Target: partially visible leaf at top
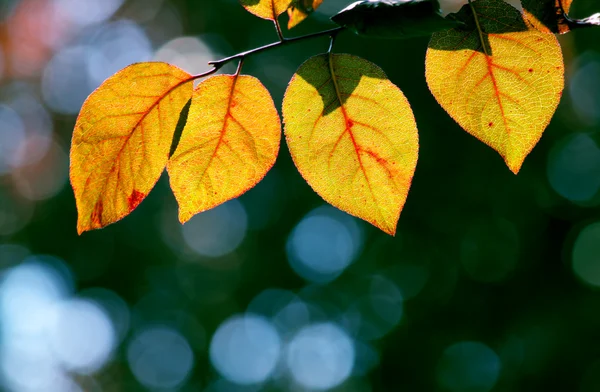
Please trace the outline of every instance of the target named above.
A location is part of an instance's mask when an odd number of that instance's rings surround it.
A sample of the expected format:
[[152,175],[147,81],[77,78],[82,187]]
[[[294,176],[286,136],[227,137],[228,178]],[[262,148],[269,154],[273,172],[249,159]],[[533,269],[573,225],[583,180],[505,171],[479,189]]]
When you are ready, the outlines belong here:
[[401,2],[390,0],[363,0],[354,3],[347,7],[331,18],[335,23],[352,31],[359,35],[367,36],[376,38],[399,39],[430,35],[434,32],[462,26],[461,22],[445,18],[441,15],[438,0],[410,0]]
[[523,10],[525,19],[530,26],[543,32],[563,34],[567,33],[574,29],[588,27],[595,27],[600,26],[600,12],[585,19],[573,19],[568,16],[573,0],[522,0]]
[[573,0],[522,0],[523,10],[526,22],[536,29],[551,33],[558,33],[562,34],[571,31],[563,14],[569,12]]
[[210,209],[247,191],[259,182],[275,162],[279,149],[281,134],[280,119],[270,94],[257,78],[245,75],[218,75],[203,81],[194,92],[187,122],[176,150],[168,164],[171,187],[179,204],[179,216],[182,223],[186,222],[195,214]]
[[324,0],[294,0],[288,11],[289,20],[288,25],[288,30],[296,26],[303,21],[322,4]]
[[306,181],[321,197],[334,206],[369,222],[389,234],[394,234],[399,216],[405,202],[415,169],[418,155],[418,136],[415,120],[409,104],[402,92],[390,81],[379,67],[363,59],[345,54],[325,54],[310,58],[297,70],[286,91],[283,103],[284,129],[288,146],[295,164]]
[[528,29],[520,12],[501,0],[478,0],[471,3],[476,11],[477,21],[469,5],[465,5],[456,16],[473,29],[455,29],[434,34],[430,42],[426,58],[426,77],[430,90],[443,108],[467,131],[500,153],[509,168],[516,174],[520,169],[525,158],[537,143],[553,115],[561,98],[564,84],[564,67],[561,49],[555,35]]
[[275,20],[283,13],[289,8],[293,0],[239,0],[242,6],[251,13],[261,18],[271,20]]
[[74,129],[70,157],[70,179],[74,190],[78,213],[77,233],[93,229],[101,228],[122,218],[136,208],[155,185],[166,165],[174,133],[181,111],[192,95],[193,82],[190,75],[176,67],[165,63],[139,63],[127,67],[108,79],[88,97],[81,110]]

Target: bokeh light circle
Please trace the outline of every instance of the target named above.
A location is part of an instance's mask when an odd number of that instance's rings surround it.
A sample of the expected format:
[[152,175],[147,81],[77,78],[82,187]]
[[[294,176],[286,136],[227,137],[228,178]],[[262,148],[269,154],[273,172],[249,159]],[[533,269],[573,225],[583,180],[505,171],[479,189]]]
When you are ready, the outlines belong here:
[[307,326],[300,330],[292,339],[287,349],[286,363],[295,381],[304,387],[316,390],[326,390],[337,386],[344,382],[351,374],[354,366],[355,358],[355,351],[353,343],[346,332],[333,323],[321,323]]
[[600,123],[600,57],[597,51],[589,51],[580,55],[575,62],[576,66],[574,71],[568,81],[569,95],[572,101],[572,107],[575,112],[582,121],[590,125],[594,125]]
[[274,326],[265,318],[251,314],[241,316],[234,316],[221,324],[213,336],[210,346],[210,356],[212,364],[223,377],[234,383],[245,385],[256,384],[266,381],[272,374],[276,367],[280,356],[281,346],[280,336]]
[[247,232],[247,214],[242,204],[237,200],[232,200],[228,202],[210,210],[201,213],[195,216],[188,222],[181,227],[183,236],[186,243],[193,251],[202,256],[215,257],[223,256],[234,251],[241,243],[245,237]]
[[286,249],[290,265],[298,275],[309,281],[316,283],[326,283],[335,279],[353,262],[362,246],[362,235],[354,219],[341,212],[330,207],[320,207],[305,216],[294,229],[288,239]]
[[595,222],[583,228],[575,241],[572,258],[572,264],[575,274],[585,283],[596,287],[600,287],[600,222]]
[[138,381],[143,385],[152,389],[175,389],[181,386],[188,378],[192,370],[194,362],[194,355],[190,346],[187,341],[177,330],[164,326],[151,326],[138,333],[130,343],[127,349],[127,356],[130,368]]
[[176,66],[191,74],[198,74],[207,70],[207,63],[213,59],[218,57],[204,42],[197,37],[178,37],[168,42],[156,51],[153,61],[157,61],[166,62]]
[[131,319],[130,311],[128,305],[119,295],[112,291],[104,288],[91,288],[80,292],[80,295],[98,305],[106,312],[110,319],[114,329],[117,342],[122,342],[129,330]]
[[54,0],[55,11],[64,17],[65,17],[72,23],[78,24],[81,27],[102,22],[107,19],[117,11],[119,7],[123,4],[124,0]]
[[588,134],[577,134],[568,137],[558,142],[551,152],[549,157],[547,169],[547,175],[552,188],[563,197],[573,202],[585,202],[590,200],[597,194],[600,189],[600,149],[595,141]]
[[23,120],[15,110],[5,105],[0,105],[0,176],[11,171],[16,154],[16,153],[25,140],[25,132]]
[[42,90],[44,101],[53,111],[61,114],[74,115],[78,113],[87,97],[93,90],[97,86],[93,86],[87,73],[88,61],[92,53],[92,49],[87,46],[74,46],[63,49],[57,53],[46,66],[43,73],[42,82]]
[[152,57],[153,52],[151,43],[143,28],[134,22],[127,20],[121,20],[102,25],[92,39],[91,45],[86,63],[87,67],[86,71],[90,81],[90,85],[94,88],[98,86],[106,79],[120,70],[134,63],[149,61]]
[[49,332],[50,344],[55,355],[61,362],[66,369],[84,374],[90,374],[100,369],[107,362],[116,346],[116,336],[114,328],[108,315],[103,309],[94,302],[82,299],[73,299],[62,303],[57,309],[56,320]]
[[393,329],[401,321],[403,313],[403,304],[404,300],[401,292],[394,282],[380,275],[376,275],[369,278],[370,282],[370,289],[366,294],[358,298],[349,308],[345,315],[349,328],[355,337],[358,337],[366,341],[380,338]]
[[483,343],[471,341],[464,341],[452,345],[445,349],[438,364],[437,371],[437,379],[439,386],[452,392],[488,392],[493,388],[499,376],[501,368],[501,363],[497,354],[491,349]]
[[0,303],[2,326],[4,332],[16,335],[23,335],[28,336],[44,334],[56,319],[56,306],[69,295],[72,289],[72,278],[69,274],[65,273],[66,267],[61,260],[47,256],[30,256],[19,265],[10,270],[5,274],[0,290]]

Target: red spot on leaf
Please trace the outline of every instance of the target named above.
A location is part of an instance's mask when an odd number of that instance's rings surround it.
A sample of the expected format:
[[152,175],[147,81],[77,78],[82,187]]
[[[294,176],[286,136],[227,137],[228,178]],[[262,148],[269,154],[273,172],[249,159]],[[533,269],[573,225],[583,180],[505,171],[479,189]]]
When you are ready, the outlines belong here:
[[95,206],[92,212],[91,221],[92,219],[92,225],[95,227],[102,227],[102,221],[103,205],[102,201],[98,201]]
[[533,71],[533,69],[531,68],[528,70],[531,74]]
[[347,118],[346,121],[346,125],[347,129],[349,129],[353,127],[354,123],[351,119]]
[[131,211],[137,207],[141,202],[144,198],[146,196],[142,193],[134,189],[132,193],[128,198],[128,204],[130,211]]
[[489,122],[488,126],[491,127],[495,124],[493,122]]

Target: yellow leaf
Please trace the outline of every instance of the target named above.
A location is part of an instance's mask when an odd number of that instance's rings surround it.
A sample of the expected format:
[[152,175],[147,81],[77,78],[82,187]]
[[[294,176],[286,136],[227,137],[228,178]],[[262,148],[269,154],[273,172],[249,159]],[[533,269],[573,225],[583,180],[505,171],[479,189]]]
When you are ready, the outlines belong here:
[[291,81],[285,94],[283,105],[286,138],[294,163],[307,182],[321,197],[334,206],[371,223],[391,235],[395,234],[396,225],[407,196],[418,158],[418,135],[414,117],[408,102],[402,92],[390,81],[379,67],[363,59],[346,54],[330,55],[325,54],[308,59],[298,70]]
[[288,29],[290,29],[296,26],[303,21],[323,3],[323,0],[295,0],[292,4],[287,11],[289,16]]
[[242,194],[257,184],[274,164],[278,153],[281,135],[281,127],[279,116],[269,93],[259,80],[251,76],[219,75],[208,79],[201,83],[194,92],[187,122],[177,149],[169,161],[167,167],[170,178],[170,183],[180,207],[179,214],[180,221],[184,223],[197,213],[207,210]]
[[240,0],[241,5],[248,11],[253,14],[261,18],[271,20],[276,20],[278,16],[287,10],[290,6],[293,0]]
[[561,98],[564,84],[564,66],[560,46],[554,35],[527,29],[520,13],[515,9],[501,0],[479,0],[473,3],[481,30],[478,29],[467,4],[458,15],[467,25],[476,26],[471,30],[452,30],[433,34],[426,56],[426,77],[430,90],[443,108],[468,132],[499,152],[512,172],[517,173],[526,157],[537,143],[553,115]]
[[193,85],[190,75],[176,67],[163,63],[140,63],[129,66],[108,79],[88,97],[83,106],[76,123],[71,146],[70,180],[74,190],[78,212],[78,233],[93,229],[101,228],[126,216],[145,198],[159,178],[166,164],[174,132],[182,109],[191,97]]
[[563,11],[568,14],[573,0],[522,0],[523,11],[526,22],[532,27],[542,32],[564,34],[571,30],[564,17]]

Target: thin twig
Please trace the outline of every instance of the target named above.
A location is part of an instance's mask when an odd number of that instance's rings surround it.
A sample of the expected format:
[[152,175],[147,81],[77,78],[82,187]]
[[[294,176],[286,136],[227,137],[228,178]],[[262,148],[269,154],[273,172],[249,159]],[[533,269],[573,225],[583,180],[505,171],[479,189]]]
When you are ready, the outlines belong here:
[[275,42],[256,48],[228,57],[221,59],[222,60],[211,61],[207,64],[214,66],[216,71],[229,62],[240,59],[262,52],[281,46],[283,46],[300,41],[323,36],[336,34],[343,30],[343,27],[337,27],[337,28],[309,34],[303,36],[283,39],[282,41]]
[[219,70],[220,67],[218,67],[212,66],[214,67],[210,70],[200,74],[193,75],[190,80],[194,80],[206,77],[211,75],[215,73]]

